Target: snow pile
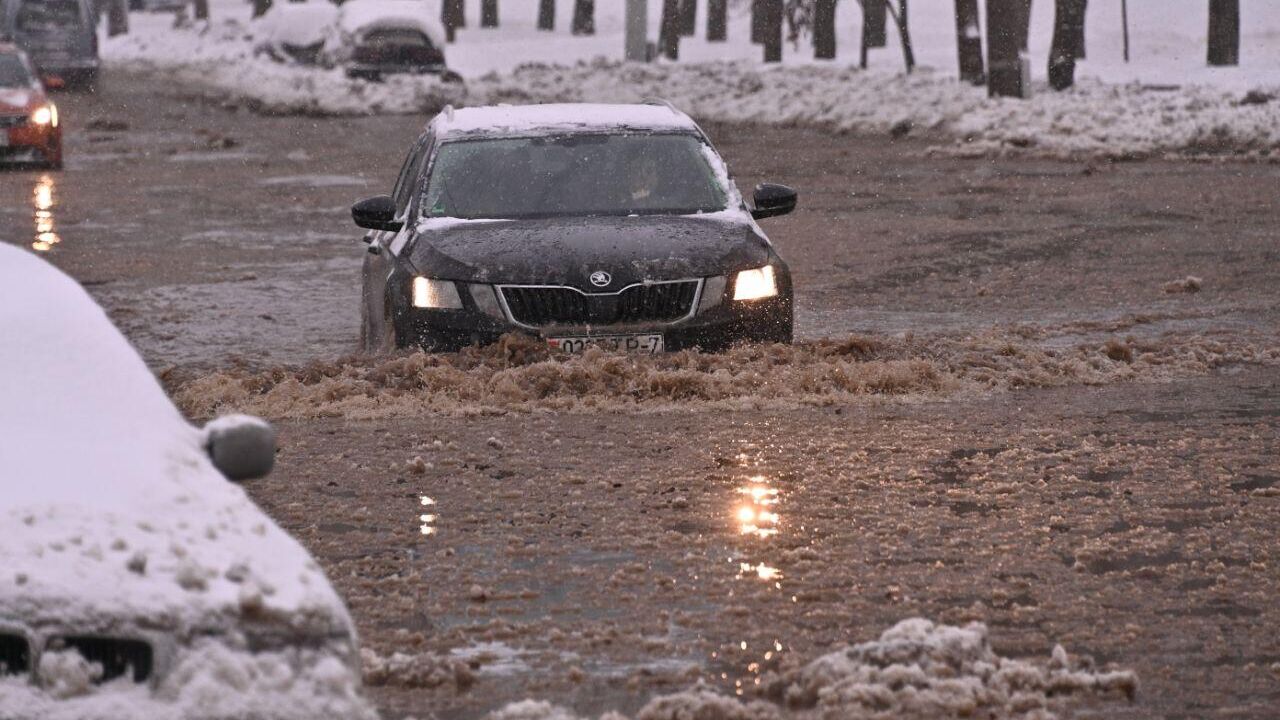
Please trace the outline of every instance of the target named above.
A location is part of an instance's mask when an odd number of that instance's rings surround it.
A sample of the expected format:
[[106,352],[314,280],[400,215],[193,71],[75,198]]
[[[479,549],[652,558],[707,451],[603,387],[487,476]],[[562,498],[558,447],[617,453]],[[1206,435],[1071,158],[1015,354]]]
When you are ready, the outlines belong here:
[[1031,328],[1015,328],[968,336],[922,336],[874,339],[859,337],[781,345],[746,345],[716,355],[685,351],[651,356],[612,354],[595,348],[575,357],[550,353],[542,341],[514,334],[493,345],[452,354],[408,353],[390,357],[354,357],[296,367],[278,367],[257,371],[236,367],[181,381],[172,388],[176,400],[190,416],[203,417],[225,412],[248,412],[272,418],[346,417],[350,419],[518,411],[629,411],[699,404],[732,407],[781,407],[850,401],[870,395],[927,397],[947,393],[1170,379],[1233,364],[1280,365],[1280,347],[1258,340],[1224,340],[1193,334],[1127,341],[1123,360],[1102,341],[1057,348]]
[[911,75],[888,69],[865,70],[841,65],[767,67],[744,61],[636,64],[600,59],[567,66],[533,63],[471,79],[466,88],[429,76],[392,75],[380,84],[346,78],[340,70],[284,65],[253,53],[255,37],[265,41],[276,23],[244,23],[230,17],[219,22],[157,32],[145,29],[106,42],[103,55],[111,64],[136,69],[157,69],[176,76],[185,85],[264,112],[333,115],[436,112],[446,104],[577,102],[632,102],[662,96],[700,120],[812,125],[853,132],[902,134],[927,129],[956,139],[939,147],[941,152],[977,156],[1014,152],[1058,156],[1144,157],[1168,153],[1280,155],[1280,101],[1267,99],[1280,94],[1280,82],[1273,78],[1245,91],[1193,84],[1177,87],[1109,83],[1083,76],[1075,88],[1059,94],[1040,87],[1030,100],[989,99],[984,88],[959,83],[952,74],[923,67]]
[[469,665],[460,659],[424,653],[414,654],[395,652],[388,656],[384,656],[368,648],[362,648],[361,655],[364,682],[370,686],[396,686],[418,688],[435,688],[450,684],[458,689],[466,689],[474,683],[475,677]]
[[907,619],[885,631],[877,641],[864,643],[820,657],[801,668],[770,680],[766,692],[793,708],[818,708],[823,716],[846,718],[958,718],[967,717],[1038,718],[1052,717],[1050,711],[1065,698],[1084,695],[1118,695],[1132,700],[1137,690],[1137,677],[1130,671],[1095,671],[1072,666],[1063,647],[1056,646],[1046,666],[999,656],[991,649],[986,626],[976,622],[963,627],[938,625],[924,618]]
[[327,653],[303,649],[252,653],[236,651],[219,642],[207,639],[183,654],[172,671],[154,689],[122,679],[91,688],[92,667],[73,651],[43,655],[41,661],[42,674],[47,663],[54,683],[46,693],[23,679],[0,680],[0,720],[209,720],[315,720],[377,720],[376,712],[360,697],[358,682],[347,666]]

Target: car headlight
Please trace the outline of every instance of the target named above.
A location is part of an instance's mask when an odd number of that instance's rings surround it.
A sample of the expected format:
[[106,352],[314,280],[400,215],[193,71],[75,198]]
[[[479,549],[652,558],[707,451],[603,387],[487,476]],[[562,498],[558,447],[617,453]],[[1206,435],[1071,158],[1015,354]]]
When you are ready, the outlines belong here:
[[778,293],[774,269],[772,266],[765,266],[760,268],[742,271],[738,273],[735,280],[734,295],[733,300],[740,301],[761,299],[775,297]]
[[414,307],[436,309],[461,309],[463,306],[455,283],[451,281],[440,280],[422,277],[414,277],[412,287],[412,299]]
[[58,123],[58,115],[56,106],[51,103],[35,110],[32,114],[30,120],[35,125],[56,127]]

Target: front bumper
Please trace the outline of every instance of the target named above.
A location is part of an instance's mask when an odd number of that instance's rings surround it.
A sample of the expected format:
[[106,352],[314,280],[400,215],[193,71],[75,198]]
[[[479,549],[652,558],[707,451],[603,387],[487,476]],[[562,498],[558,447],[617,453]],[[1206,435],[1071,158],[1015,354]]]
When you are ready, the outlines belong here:
[[482,309],[467,284],[458,282],[463,309],[441,310],[410,307],[408,302],[397,302],[395,322],[397,334],[403,346],[417,346],[434,351],[455,351],[467,346],[492,344],[506,334],[521,333],[537,337],[595,337],[629,335],[662,334],[666,351],[694,349],[712,352],[723,350],[738,342],[792,342],[793,306],[789,277],[774,298],[751,301],[731,301],[731,289],[726,288],[719,302],[678,321],[597,325],[554,325],[532,328],[515,323],[504,310]]
[[39,161],[54,163],[61,161],[61,127],[39,126],[27,123],[13,127],[0,127],[0,161],[34,162]]

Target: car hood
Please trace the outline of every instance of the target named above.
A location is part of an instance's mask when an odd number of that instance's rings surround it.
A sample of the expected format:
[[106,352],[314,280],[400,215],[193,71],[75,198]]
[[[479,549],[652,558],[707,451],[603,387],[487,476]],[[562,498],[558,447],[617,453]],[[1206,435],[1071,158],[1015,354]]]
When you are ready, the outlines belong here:
[[0,115],[20,114],[25,112],[33,106],[38,104],[43,99],[41,93],[29,88],[0,88]]
[[[570,285],[591,292],[610,292],[634,283],[721,275],[766,264],[770,255],[769,245],[745,211],[731,211],[701,215],[673,216],[619,216],[483,221],[429,218],[416,227],[416,238],[408,249],[411,264],[422,274],[456,280],[491,283]],[[603,286],[593,284],[589,278],[599,270],[610,274],[612,281]]]

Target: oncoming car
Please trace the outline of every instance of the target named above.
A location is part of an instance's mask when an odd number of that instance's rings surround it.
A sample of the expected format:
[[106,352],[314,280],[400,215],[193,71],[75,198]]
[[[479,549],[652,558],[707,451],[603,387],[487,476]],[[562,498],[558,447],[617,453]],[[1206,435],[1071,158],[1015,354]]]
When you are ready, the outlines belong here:
[[747,207],[707,137],[688,116],[663,103],[632,105],[568,104],[447,109],[432,121],[411,148],[391,195],[362,200],[351,208],[356,225],[369,229],[363,274],[362,337],[366,350],[416,346],[433,351],[492,342],[507,332],[540,335],[552,348],[575,353],[593,345],[648,353],[693,348],[715,351],[739,341],[791,342],[794,308],[790,272],[754,220],[792,212],[797,194],[783,185],[763,184],[755,189],[753,209]]
[[63,167],[62,130],[57,106],[49,99],[25,54],[14,46],[0,43],[0,162],[38,162],[55,169]]
[[0,242],[0,426],[0,718],[156,719],[187,718],[368,718],[373,715],[359,695],[358,643],[346,608],[311,556],[257,507],[235,481],[264,475],[273,465],[276,439],[269,425],[247,416],[220,418],[197,430],[184,420],[135,351],[76,282],[30,252]]

